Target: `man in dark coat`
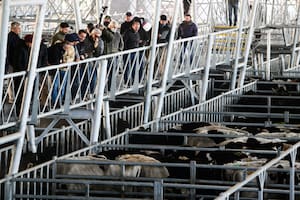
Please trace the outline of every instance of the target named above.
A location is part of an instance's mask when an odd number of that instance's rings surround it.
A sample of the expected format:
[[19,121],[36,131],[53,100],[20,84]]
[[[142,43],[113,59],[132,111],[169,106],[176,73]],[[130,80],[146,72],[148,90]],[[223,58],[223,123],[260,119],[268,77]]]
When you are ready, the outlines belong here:
[[[186,38],[193,37],[198,35],[198,30],[196,25],[191,19],[191,15],[189,14],[185,14],[185,20],[179,25],[178,32],[178,38]],[[181,53],[180,59],[180,63],[188,61],[189,64],[191,64],[194,56],[192,46],[192,42],[194,41],[185,41],[183,44],[184,49]],[[185,56],[188,51],[189,53],[189,62],[188,59],[184,59]],[[185,62],[184,64],[186,64]]]
[[[140,25],[140,21],[136,20],[133,20],[132,23],[131,28],[127,31],[125,33],[123,37],[124,45],[124,50],[127,50],[137,48],[139,47],[141,38],[139,33]],[[135,77],[135,73],[136,69],[134,68],[139,67],[138,65],[137,67],[137,61],[140,59],[135,59],[136,53],[137,52],[133,52],[128,55],[126,54],[123,59],[125,64],[128,63],[128,65],[126,66],[124,78],[126,83],[131,73],[131,81],[132,83]],[[139,74],[139,79],[141,78],[141,74],[143,70],[143,64],[140,64]]]
[[21,27],[20,23],[16,22],[12,22],[11,24],[10,31],[8,34],[7,48],[6,63],[6,72],[13,71],[15,71],[16,61],[15,56],[16,58],[17,51],[22,42],[19,36],[19,35],[21,31]]
[[167,17],[166,15],[161,15],[160,17],[158,33],[158,38],[157,42],[160,43],[165,43],[169,41],[170,34],[171,28],[168,22]]
[[184,21],[179,25],[178,32],[178,38],[186,38],[196,36],[198,35],[198,30],[196,25],[191,19],[191,15],[189,14],[185,14]]
[[120,31],[121,35],[124,35],[125,32],[130,29],[133,18],[133,16],[131,12],[126,12],[125,19],[125,20],[121,25]]

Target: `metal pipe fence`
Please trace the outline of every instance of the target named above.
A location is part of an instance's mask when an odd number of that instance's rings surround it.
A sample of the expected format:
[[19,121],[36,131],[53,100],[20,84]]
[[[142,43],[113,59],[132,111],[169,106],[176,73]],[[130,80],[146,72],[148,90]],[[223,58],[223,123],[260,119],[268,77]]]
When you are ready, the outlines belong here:
[[[169,115],[161,117],[159,121],[153,123],[147,124],[145,126],[149,125],[153,128],[159,124],[160,130],[167,130],[177,125],[177,121],[184,121],[199,122],[203,121],[218,122],[222,122],[223,119],[222,116],[217,116],[212,113],[215,112],[221,112],[225,110],[224,105],[229,104],[233,104],[238,101],[238,97],[234,97],[233,94],[242,94],[250,90],[256,91],[256,81],[253,82],[248,84],[240,88],[234,89],[236,90],[229,91],[223,94],[196,105],[173,113]],[[203,111],[210,112],[207,114],[188,114],[187,111],[194,111],[205,112]],[[164,121],[173,121],[176,123],[164,123]]]

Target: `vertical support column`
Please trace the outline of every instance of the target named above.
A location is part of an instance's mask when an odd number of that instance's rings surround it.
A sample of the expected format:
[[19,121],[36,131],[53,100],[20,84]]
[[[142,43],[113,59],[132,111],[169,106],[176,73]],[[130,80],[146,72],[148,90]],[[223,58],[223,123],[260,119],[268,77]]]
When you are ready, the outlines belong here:
[[163,180],[159,181],[155,181],[154,184],[154,198],[152,199],[157,200],[161,200],[165,199],[163,197]]
[[264,171],[263,172],[259,174],[258,179],[258,185],[259,189],[258,194],[258,200],[263,200],[264,198],[263,199],[264,190],[264,186],[266,175],[266,173],[268,172]]
[[[300,63],[295,63],[296,52],[297,44],[299,40],[299,28],[296,28],[295,27],[294,38],[292,52],[290,66],[290,68],[297,66]],[[299,5],[298,11],[296,25],[298,27],[300,24],[300,7]],[[299,53],[299,50],[298,51]]]
[[268,30],[267,35],[267,53],[266,57],[267,55],[266,69],[265,67],[266,71],[266,79],[268,82],[271,78],[271,62],[270,64],[271,60],[271,30]]
[[212,18],[213,14],[213,4],[212,0],[210,0],[209,3],[209,9],[207,17],[207,21],[204,23],[209,24],[209,21],[211,25],[210,30],[210,31],[213,30],[214,25],[215,27],[215,22],[213,20],[213,16]]
[[97,24],[98,24],[102,23],[100,21],[100,16],[102,12],[102,10],[103,0],[95,0],[96,2],[96,10],[97,20]]
[[[1,11],[0,15],[1,13],[0,35],[0,67],[0,105],[2,105],[2,100],[4,84],[4,78],[5,70],[7,45],[8,33],[9,14],[10,0],[2,0]],[[0,107],[0,113],[2,108],[3,107]]]
[[74,6],[75,18],[76,32],[82,28],[82,21],[80,9],[79,0],[73,0]]
[[294,200],[295,198],[295,164],[297,152],[297,149],[293,150],[290,154],[290,187],[289,200]]
[[[284,7],[283,20],[282,24],[288,24],[288,19],[289,21],[288,16],[288,1],[283,1],[284,3]],[[273,18],[275,18],[274,16]]]
[[208,39],[208,47],[207,52],[206,63],[202,80],[202,89],[200,95],[199,103],[200,103],[206,100],[207,88],[208,87],[209,71],[211,66],[211,62],[212,52],[215,36],[215,34],[209,34]]
[[40,6],[39,10],[37,14],[36,23],[36,29],[33,40],[32,48],[30,54],[29,62],[28,67],[28,76],[25,82],[25,86],[24,87],[25,91],[23,95],[23,99],[22,103],[23,103],[21,111],[21,115],[20,130],[21,137],[18,139],[17,146],[15,154],[13,158],[12,165],[9,172],[13,174],[18,172],[21,157],[25,136],[27,120],[28,120],[29,111],[34,83],[35,78],[36,74],[36,68],[38,60],[39,53],[39,49],[40,45],[44,20],[45,15],[46,11],[46,1],[42,1],[44,2],[39,5]]
[[109,15],[110,17],[111,13],[111,10],[112,0],[107,0],[106,4],[108,8],[107,11],[107,15]]
[[97,93],[95,109],[93,119],[92,131],[91,136],[90,143],[91,145],[96,143],[98,142],[100,126],[101,124],[101,112],[102,108],[103,100],[105,85],[105,81],[107,70],[107,60],[102,60],[100,67],[101,67],[100,71],[100,75],[98,84],[96,88],[98,89]]
[[129,12],[130,10],[133,14],[134,15],[135,15],[137,8],[137,0],[131,0],[130,3]]
[[252,40],[254,32],[254,24],[256,16],[257,9],[258,3],[259,0],[255,0],[254,3],[252,10],[252,12],[250,24],[250,28],[248,32],[248,36],[246,46],[245,53],[244,57],[243,66],[240,72],[239,83],[238,82],[238,87],[240,87],[244,85],[244,81],[246,72],[247,64],[248,59],[250,50],[251,48]]
[[146,123],[149,121],[149,117],[151,105],[152,98],[151,100],[152,94],[151,96],[153,77],[154,72],[154,68],[156,57],[157,42],[158,34],[159,24],[161,5],[161,0],[157,0],[156,3],[155,21],[153,31],[152,29],[152,34],[151,39],[152,37],[151,46],[151,50],[150,61],[147,74],[148,78],[147,79],[147,85],[145,105],[144,118],[144,123]]
[[109,112],[109,101],[104,101],[103,104],[104,104],[103,109],[104,109],[103,113],[105,124],[106,139],[110,139],[111,137],[111,124]]
[[157,120],[161,117],[162,108],[164,101],[164,96],[166,91],[166,87],[169,74],[169,71],[171,67],[171,61],[173,48],[173,44],[175,36],[175,31],[176,31],[179,6],[181,1],[183,0],[176,0],[173,20],[172,25],[170,36],[170,41],[169,39],[167,54],[165,67],[165,71],[163,75],[162,84],[162,89],[159,95],[159,99],[157,107],[154,114],[154,119]]
[[238,73],[239,66],[239,62],[241,51],[241,42],[243,35],[242,37],[244,22],[245,13],[246,1],[242,1],[242,10],[240,13],[240,19],[239,23],[238,36],[236,45],[235,50],[235,60],[233,68],[232,78],[231,85],[230,89],[232,90],[236,88],[237,77]]

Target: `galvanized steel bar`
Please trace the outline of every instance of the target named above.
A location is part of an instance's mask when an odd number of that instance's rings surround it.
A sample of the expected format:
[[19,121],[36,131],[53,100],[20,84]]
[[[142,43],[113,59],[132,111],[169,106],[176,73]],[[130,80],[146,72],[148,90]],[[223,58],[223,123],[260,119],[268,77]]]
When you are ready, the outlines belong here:
[[149,120],[149,118],[151,106],[152,99],[151,101],[152,94],[152,90],[153,90],[152,86],[154,70],[156,57],[157,42],[159,25],[160,17],[161,4],[161,0],[157,0],[156,3],[155,18],[154,22],[154,27],[152,30],[152,34],[151,39],[152,37],[151,46],[151,52],[149,64],[147,74],[147,80],[146,95],[145,104],[144,119],[144,123],[147,123]]
[[277,163],[285,157],[291,154],[292,152],[297,150],[300,146],[300,142],[297,143],[287,150],[283,152],[277,157],[273,159],[269,162],[250,175],[243,181],[234,185],[226,191],[220,194],[219,197],[216,198],[216,200],[223,200],[230,197],[230,195],[231,195],[238,191],[244,186],[257,177],[264,173],[275,164]]
[[268,30],[267,35],[267,61],[265,65],[266,66],[265,71],[266,69],[266,80],[269,81],[270,81],[271,77],[271,30]]
[[295,150],[291,152],[290,157],[290,184],[289,182],[290,186],[289,200],[294,200],[295,198],[295,164],[297,152],[297,150]]
[[240,18],[238,31],[237,40],[235,48],[235,57],[233,69],[231,80],[231,84],[230,89],[232,90],[236,88],[237,76],[238,76],[239,64],[241,49],[242,39],[243,35],[242,35],[244,23],[244,19],[246,12],[245,13],[246,7],[246,2],[248,1],[242,1],[242,8]]
[[158,105],[157,106],[154,115],[154,120],[159,119],[161,115],[164,101],[164,96],[166,91],[166,87],[169,74],[169,71],[172,66],[171,65],[171,60],[173,49],[173,44],[175,37],[175,30],[176,32],[178,13],[179,5],[181,1],[180,0],[176,0],[174,11],[174,13],[171,31],[170,35],[170,39],[168,44],[167,59],[166,57],[165,71],[163,75],[162,85],[161,86],[162,90],[159,95]]
[[27,120],[28,120],[29,111],[31,100],[33,87],[36,74],[36,69],[38,61],[40,43],[42,34],[42,29],[46,11],[46,3],[44,0],[39,6],[39,8],[36,21],[36,31],[33,38],[33,42],[29,60],[28,69],[29,71],[28,78],[25,84],[25,90],[22,103],[23,103],[21,111],[21,115],[20,132],[21,136],[18,141],[17,143],[17,147],[16,152],[13,159],[12,165],[10,171],[11,174],[17,173],[19,167],[25,136]]
[[100,18],[100,16],[102,12],[103,0],[95,0],[96,4],[96,10],[97,20],[97,24],[100,24],[101,23]]
[[96,102],[94,114],[93,119],[94,124],[92,126],[91,137],[90,141],[90,145],[94,144],[98,142],[100,127],[101,121],[100,119],[103,102],[103,98],[105,87],[105,81],[107,70],[107,60],[102,60],[100,67],[100,75],[99,80],[97,85]]
[[200,96],[200,100],[199,103],[201,103],[205,101],[206,99],[208,85],[209,73],[211,65],[212,50],[213,48],[215,36],[214,34],[209,34],[208,39],[208,45],[206,59],[206,65],[204,71],[203,77],[202,80],[202,84],[201,88],[202,88]]
[[[23,6],[34,5],[32,6],[37,5],[42,5],[48,2],[45,2],[45,0],[25,0],[27,1],[19,0],[10,0],[11,3],[9,4],[12,6]],[[3,0],[2,4],[4,2]]]
[[164,189],[163,184],[163,180],[159,180],[161,181],[155,181],[154,184],[154,198],[152,199],[157,200],[163,200],[164,198],[164,191],[163,193]]
[[[105,123],[105,127],[106,139],[110,139],[112,135],[112,129],[111,125],[110,114],[109,101],[104,101],[103,104],[104,104],[103,109],[103,114]],[[112,126],[115,127],[116,127],[116,125]]]
[[74,6],[75,21],[76,29],[77,33],[82,27],[83,29],[82,25],[82,21],[80,9],[79,0],[73,0]]
[[240,72],[240,76],[239,80],[238,87],[242,87],[244,84],[245,77],[247,66],[248,59],[251,48],[252,40],[254,34],[255,22],[258,4],[259,0],[254,0],[254,4],[252,10],[252,14],[250,18],[250,27],[248,33],[248,37],[246,43],[246,47],[245,51],[244,56],[243,66]]
[[[299,63],[295,63],[295,58],[297,55],[296,51],[298,51],[298,55],[299,53],[300,55],[299,50],[295,50],[297,49],[297,45],[299,41],[299,28],[295,28],[293,44],[291,58],[290,65],[289,67],[291,68],[296,67],[300,64]],[[300,26],[300,7],[299,5],[298,10],[296,22],[296,26]]]
[[[4,102],[2,102],[4,86],[4,77],[6,65],[6,61],[7,47],[9,20],[9,16],[10,6],[11,0],[2,0],[1,5],[1,13],[0,35],[0,60],[0,105],[3,105],[1,104]],[[1,112],[3,108],[0,106],[0,112]]]

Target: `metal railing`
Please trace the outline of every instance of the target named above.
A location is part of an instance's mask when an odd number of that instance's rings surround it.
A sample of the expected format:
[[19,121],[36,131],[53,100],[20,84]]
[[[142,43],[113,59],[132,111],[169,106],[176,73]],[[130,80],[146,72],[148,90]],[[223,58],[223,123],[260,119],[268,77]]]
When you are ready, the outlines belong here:
[[237,195],[233,197],[235,198],[233,199],[239,199],[239,194],[240,190],[250,182],[256,178],[258,178],[259,182],[257,187],[258,189],[258,199],[260,200],[264,199],[264,187],[265,179],[267,174],[267,170],[271,168],[272,166],[288,156],[290,156],[290,160],[291,164],[290,169],[290,189],[289,194],[290,198],[288,199],[292,200],[295,199],[295,178],[294,180],[295,172],[295,162],[298,148],[300,147],[300,142],[298,142],[298,143],[292,146],[292,147],[285,151],[280,154],[280,155],[261,167],[256,171],[251,174],[251,175],[247,176],[245,180],[233,186],[226,191],[220,194],[221,195],[215,199],[218,200],[229,200],[232,195]]
[[[173,113],[169,115],[161,117],[161,119],[154,123],[146,124],[145,126],[149,125],[152,126],[152,131],[155,126],[159,127],[159,130],[167,130],[175,126],[180,122],[199,122],[203,121],[218,122],[222,122],[222,116],[218,116],[213,114],[213,112],[221,112],[225,109],[224,105],[228,104],[232,104],[237,101],[238,101],[238,97],[232,96],[235,94],[242,94],[250,90],[256,91],[256,80],[240,88],[234,89],[236,90],[229,91],[223,94],[196,105]],[[194,113],[191,111],[212,112],[207,114],[200,114]]]

